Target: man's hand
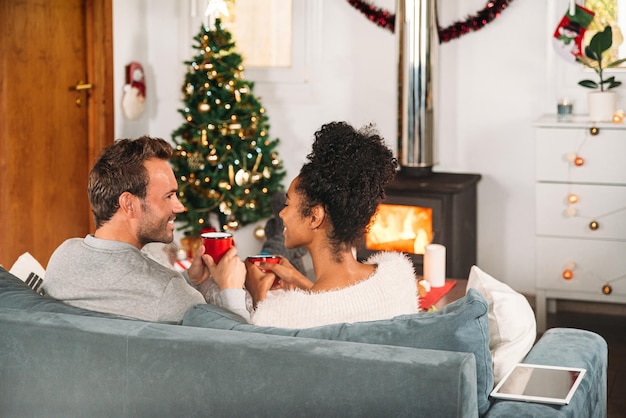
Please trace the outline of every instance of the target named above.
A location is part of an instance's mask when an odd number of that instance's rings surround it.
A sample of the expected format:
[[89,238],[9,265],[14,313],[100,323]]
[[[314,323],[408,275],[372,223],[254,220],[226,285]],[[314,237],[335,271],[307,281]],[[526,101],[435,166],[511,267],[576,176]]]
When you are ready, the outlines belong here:
[[210,271],[207,264],[203,259],[205,248],[202,244],[197,249],[193,259],[192,263],[188,269],[188,276],[193,285],[197,286],[206,280],[210,277]]
[[246,268],[244,264],[237,255],[237,251],[236,247],[231,247],[224,255],[217,265],[209,254],[203,254],[202,259],[207,265],[213,279],[220,289],[221,290],[229,288],[243,289],[246,277]]

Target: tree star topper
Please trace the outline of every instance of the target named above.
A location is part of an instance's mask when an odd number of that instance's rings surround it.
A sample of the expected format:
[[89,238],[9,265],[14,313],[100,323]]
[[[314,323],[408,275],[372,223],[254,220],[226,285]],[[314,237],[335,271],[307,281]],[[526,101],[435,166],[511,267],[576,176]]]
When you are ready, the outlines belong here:
[[227,5],[225,0],[210,0],[205,11],[206,22],[205,25],[208,30],[215,30],[215,20],[221,16],[229,16]]

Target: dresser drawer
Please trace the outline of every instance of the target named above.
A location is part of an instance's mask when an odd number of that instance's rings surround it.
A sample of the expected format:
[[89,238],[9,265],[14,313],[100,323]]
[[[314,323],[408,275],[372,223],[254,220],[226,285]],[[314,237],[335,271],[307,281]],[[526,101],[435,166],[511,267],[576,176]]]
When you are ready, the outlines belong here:
[[[553,181],[616,184],[626,185],[626,171],[623,167],[626,150],[626,130],[622,128],[601,128],[596,136],[591,135],[588,128],[555,128],[543,127],[536,130],[536,176],[538,181]],[[584,159],[584,165],[578,166],[568,159],[568,154],[577,155]]]
[[[537,272],[536,277],[536,289],[555,290],[572,293],[583,292],[588,293],[595,300],[604,300],[608,302],[623,301],[615,299],[626,298],[626,242],[566,239],[556,238],[538,238],[536,249]],[[563,278],[563,272],[572,262],[576,266],[572,269],[573,277],[568,280]],[[603,294],[602,289],[607,282],[613,289],[610,295]]]
[[[626,186],[611,186],[580,184],[542,183],[536,183],[536,235],[544,235],[598,239],[607,239],[626,240]],[[569,216],[566,212],[569,205],[567,196],[573,193],[579,200],[570,207],[576,211],[575,216]],[[591,221],[596,221],[598,226],[595,230],[590,228]]]

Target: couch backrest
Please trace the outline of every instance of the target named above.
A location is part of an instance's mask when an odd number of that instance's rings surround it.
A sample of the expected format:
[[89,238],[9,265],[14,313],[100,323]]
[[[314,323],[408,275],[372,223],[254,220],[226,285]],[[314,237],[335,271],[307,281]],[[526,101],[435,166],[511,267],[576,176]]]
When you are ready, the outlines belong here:
[[270,417],[315,416],[368,417],[389,416],[399,417],[430,416],[464,417],[477,415],[475,362],[472,354],[278,336],[67,314],[0,308],[0,354],[0,410],[3,416],[96,417],[210,416],[215,417],[247,416]]
[[212,305],[197,305],[188,311],[183,319],[183,325],[232,330],[275,335],[357,342],[361,343],[394,345],[398,346],[472,353],[476,360],[478,410],[482,416],[490,406],[489,395],[493,387],[493,373],[489,341],[488,305],[486,301],[476,289],[469,289],[466,296],[446,306],[439,311],[400,316],[389,320],[362,322],[347,324],[340,324],[304,329],[290,329],[254,326],[247,323],[240,317],[222,308]]

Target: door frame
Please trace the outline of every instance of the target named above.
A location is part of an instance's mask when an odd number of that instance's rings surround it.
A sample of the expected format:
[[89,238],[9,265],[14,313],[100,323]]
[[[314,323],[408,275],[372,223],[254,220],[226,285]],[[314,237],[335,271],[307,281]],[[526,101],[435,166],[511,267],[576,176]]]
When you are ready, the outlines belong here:
[[[114,82],[113,65],[113,15],[112,0],[85,0],[86,14],[87,62],[88,80],[94,86],[90,91],[88,114],[88,149],[89,167],[93,165],[103,149],[114,142],[114,91],[113,86]],[[95,229],[94,218],[90,216],[90,229],[92,233]]]

